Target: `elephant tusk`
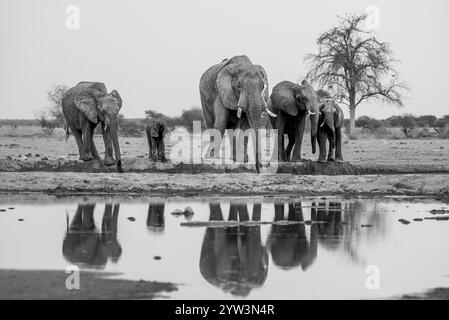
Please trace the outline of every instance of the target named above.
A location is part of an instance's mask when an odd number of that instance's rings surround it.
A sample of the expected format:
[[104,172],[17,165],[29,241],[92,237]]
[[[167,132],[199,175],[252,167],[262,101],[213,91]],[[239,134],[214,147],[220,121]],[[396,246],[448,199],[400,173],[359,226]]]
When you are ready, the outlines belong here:
[[240,118],[241,118],[241,115],[243,110],[240,106],[237,111],[237,117]]
[[108,127],[108,125],[105,125],[104,130],[107,131]]
[[267,90],[268,86],[267,83],[264,83],[264,87],[262,93],[262,95],[264,95],[266,90]]
[[269,116],[273,117],[277,117],[277,115],[270,110],[269,110],[268,106],[265,110]]
[[315,112],[310,112],[309,110],[307,111],[309,115],[314,115],[317,113]]
[[320,126],[321,127],[323,127],[325,125],[324,121]]
[[265,103],[266,101],[265,97],[268,90],[268,84],[266,83],[264,83],[264,87],[261,93],[261,96],[264,101]]

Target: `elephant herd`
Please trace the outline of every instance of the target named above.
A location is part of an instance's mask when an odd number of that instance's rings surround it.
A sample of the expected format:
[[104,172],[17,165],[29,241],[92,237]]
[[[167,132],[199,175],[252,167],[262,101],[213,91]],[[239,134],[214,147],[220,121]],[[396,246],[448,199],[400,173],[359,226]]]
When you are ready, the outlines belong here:
[[[265,129],[263,117],[268,116],[271,127],[278,130],[278,160],[283,161],[300,161],[302,140],[306,125],[306,118],[310,117],[312,154],[316,153],[317,141],[319,148],[319,162],[343,161],[341,146],[342,138],[343,111],[334,101],[320,101],[315,91],[306,80],[299,84],[284,80],[274,87],[270,96],[267,73],[262,66],[253,64],[246,55],[226,59],[204,71],[199,84],[200,97],[205,121],[208,128],[218,130],[223,138],[226,129],[252,130],[256,163],[256,169],[259,170],[260,162],[259,129]],[[122,106],[122,100],[116,89],[109,93],[103,83],[95,82],[81,82],[65,93],[62,99],[62,108],[67,127],[67,138],[70,131],[75,138],[78,148],[80,160],[87,161],[94,159],[101,160],[93,140],[94,131],[100,123],[105,147],[104,165],[116,165],[119,172],[123,172],[118,134],[118,126],[119,112]],[[165,124],[154,120],[146,127],[149,149],[149,157],[153,160],[166,161],[164,139]],[[247,139],[243,141],[245,155],[247,155]],[[285,147],[284,135],[288,135],[288,143]],[[328,141],[329,149],[325,148]]]
[[[362,216],[366,218],[366,211],[356,203],[343,204],[337,201],[326,201],[312,202],[310,206],[304,205],[299,200],[286,203],[274,202],[274,217],[266,241],[262,240],[261,225],[244,225],[229,227],[207,227],[204,234],[199,259],[199,270],[203,278],[212,285],[237,296],[247,296],[251,290],[262,286],[266,281],[269,265],[269,255],[275,266],[284,271],[300,268],[305,272],[316,262],[319,246],[323,249],[334,252],[340,250],[356,263],[364,260],[359,257],[358,248],[353,246],[353,242],[357,243],[362,240],[356,226],[360,226]],[[109,260],[114,263],[118,262],[122,254],[122,247],[118,240],[118,221],[120,204],[105,204],[100,230],[96,227],[94,219],[95,204],[84,203],[79,205],[73,218],[67,229],[62,248],[63,256],[71,263],[89,268],[104,269]],[[231,201],[227,216],[222,210],[222,203],[213,200],[209,205],[209,221],[261,221],[262,204],[257,202],[253,204],[251,214],[246,203],[239,201]],[[162,234],[165,229],[165,202],[154,201],[149,204],[146,222],[147,230],[151,233]],[[310,220],[322,222],[308,227],[304,208],[310,208]],[[377,232],[377,228],[381,228],[386,222],[379,220],[373,220],[373,227],[367,231]],[[305,223],[286,224],[285,221]],[[373,234],[367,232],[366,236],[372,238]]]

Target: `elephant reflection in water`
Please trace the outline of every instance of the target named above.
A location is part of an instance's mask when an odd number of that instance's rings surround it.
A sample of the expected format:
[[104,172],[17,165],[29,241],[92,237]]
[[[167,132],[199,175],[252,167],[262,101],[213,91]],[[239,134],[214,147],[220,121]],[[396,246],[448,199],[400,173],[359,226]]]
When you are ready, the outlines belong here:
[[321,221],[326,222],[317,226],[320,239],[320,243],[324,246],[330,249],[335,249],[339,247],[342,239],[345,232],[342,219],[342,204],[339,202],[329,202],[328,205],[325,201],[317,204],[312,202],[311,214],[312,220]]
[[63,243],[63,256],[71,263],[92,268],[96,268],[103,269],[107,263],[109,258],[113,262],[117,262],[121,255],[122,249],[117,239],[117,223],[120,206],[119,204],[106,204],[104,211],[101,228],[101,233],[96,226],[94,219],[95,204],[79,204],[72,222],[66,233]]
[[[260,226],[240,226],[236,227],[217,228],[209,227],[206,229],[201,252],[200,263],[200,271],[203,277],[210,283],[226,292],[229,292],[234,295],[243,297],[248,295],[252,289],[262,286],[266,280],[268,269],[268,256],[266,247],[262,245]],[[231,203],[229,211],[228,221],[249,221],[250,219],[246,203]],[[225,221],[219,203],[210,203],[210,221]],[[253,207],[252,221],[260,221],[261,217],[261,203],[255,203]]]
[[[322,221],[326,223],[317,225],[319,243],[325,248],[334,252],[339,251],[356,263],[361,264],[366,263],[358,247],[370,241],[376,241],[380,235],[385,234],[385,228],[387,224],[385,220],[385,215],[379,213],[378,207],[374,206],[373,210],[368,210],[365,205],[358,201],[342,204],[344,203],[331,201],[327,202],[312,203],[311,214],[312,220]],[[364,228],[361,233],[361,224],[369,225],[369,228]]]
[[[273,225],[271,229],[271,233],[269,238],[268,245],[274,264],[285,270],[288,270],[300,266],[305,271],[313,264],[317,256],[318,236],[317,224],[311,225],[310,240],[306,238],[306,226],[303,224],[292,224],[290,225]],[[282,221],[287,219],[289,221],[304,221],[301,202],[288,203],[288,215],[286,219],[284,209],[284,203],[274,203],[275,212],[274,221]]]
[[164,210],[165,206],[163,202],[154,202],[149,204],[149,205],[146,224],[149,231],[162,234],[164,232],[165,226]]

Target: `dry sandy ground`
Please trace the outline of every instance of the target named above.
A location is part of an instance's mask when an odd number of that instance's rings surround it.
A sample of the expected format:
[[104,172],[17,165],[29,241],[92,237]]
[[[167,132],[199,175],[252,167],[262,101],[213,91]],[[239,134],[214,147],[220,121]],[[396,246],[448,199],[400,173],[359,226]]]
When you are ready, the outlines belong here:
[[[0,137],[0,164],[13,167],[6,171],[24,171],[16,168],[17,164],[35,171],[34,167],[41,165],[40,172],[0,172],[0,191],[9,192],[92,193],[143,193],[165,195],[203,195],[217,194],[272,195],[279,194],[304,195],[339,194],[391,195],[418,195],[449,196],[449,145],[447,140],[361,140],[349,141],[344,147],[346,165],[334,164],[321,165],[315,162],[311,162],[285,166],[283,172],[290,174],[257,175],[244,170],[236,172],[225,168],[221,170],[210,169],[202,171],[206,167],[200,167],[195,170],[165,170],[166,165],[152,165],[152,173],[140,173],[142,168],[146,169],[151,167],[149,160],[144,158],[147,152],[147,146],[144,138],[121,138],[125,169],[134,166],[137,173],[128,172],[122,175],[111,172],[106,174],[84,172],[99,165],[91,162],[85,164],[77,162],[77,149],[72,136],[67,142],[51,138],[31,137]],[[305,136],[304,157],[311,159],[316,159],[309,151],[311,146]],[[96,137],[98,147],[102,147],[101,137]],[[42,171],[81,171],[79,172],[44,172]],[[338,176],[326,176],[332,174],[346,174]],[[302,172],[313,175],[302,176]],[[41,161],[46,156],[49,160]],[[63,156],[65,160],[57,160]],[[65,170],[59,170],[65,165]]]
[[[376,165],[385,164],[406,165],[427,164],[425,165],[449,164],[449,140],[411,140],[351,140],[346,144],[343,145],[344,159],[353,164],[372,164]],[[38,160],[43,157],[47,157],[51,160],[56,160],[62,157],[68,160],[78,160],[77,148],[73,136],[66,143],[64,139],[57,139],[34,136],[35,137],[6,137],[2,136],[0,139],[0,159],[4,159],[9,156],[14,159],[19,159],[25,155],[30,154],[32,155],[31,159]],[[148,147],[145,137],[137,138],[130,138],[120,137],[123,158],[129,158],[146,157],[148,154]],[[303,145],[303,157],[307,159],[316,160],[318,155],[312,155],[308,134],[305,135]],[[95,136],[96,144],[99,150],[103,150],[103,144],[101,136]],[[167,153],[169,153],[170,147],[167,147]],[[35,157],[37,153],[40,157]]]
[[168,283],[164,283],[141,281],[131,281],[109,278],[115,275],[113,274],[89,272],[80,272],[80,285],[79,290],[68,290],[66,287],[66,280],[69,275],[62,271],[38,271],[0,270],[0,300],[12,300],[19,299],[23,300],[36,299],[58,299],[63,300],[80,299],[84,300],[101,299],[111,300],[124,299],[152,299],[156,297],[162,297],[165,293],[176,290],[176,286]]
[[44,192],[52,194],[103,194],[146,194],[166,196],[200,196],[223,195],[263,195],[268,197],[291,196],[342,195],[380,195],[437,196],[449,198],[449,175],[434,175],[430,174],[422,175],[387,175],[307,176],[287,174],[265,175],[259,175],[250,173],[228,174],[202,174],[130,173],[122,174],[112,173],[108,174],[96,173],[63,173],[33,172],[15,173],[0,173],[0,192]]

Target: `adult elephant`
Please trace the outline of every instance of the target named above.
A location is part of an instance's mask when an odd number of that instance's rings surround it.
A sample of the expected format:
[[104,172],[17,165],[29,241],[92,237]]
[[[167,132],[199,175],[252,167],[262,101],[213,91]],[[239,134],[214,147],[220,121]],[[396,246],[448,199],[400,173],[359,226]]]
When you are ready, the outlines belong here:
[[117,238],[117,225],[120,208],[120,204],[106,204],[102,220],[101,231],[97,228],[94,218],[95,204],[79,204],[77,210],[64,238],[62,248],[63,255],[70,263],[89,268],[103,269],[109,260],[115,263],[118,261],[122,253],[122,248]]
[[[268,272],[268,254],[266,248],[262,243],[260,226],[240,226],[236,227],[215,228],[209,227],[206,229],[201,251],[200,260],[200,271],[202,276],[210,283],[226,292],[230,292],[233,295],[243,297],[247,296],[253,289],[261,287],[265,282]],[[229,209],[228,221],[261,221],[261,203],[254,203],[252,216],[250,217],[246,203],[231,203]],[[210,211],[210,216],[209,221],[225,221],[219,202],[209,203]]]
[[262,128],[262,112],[265,110],[275,116],[268,108],[269,101],[268,80],[267,75],[263,67],[259,65],[254,65],[247,56],[243,55],[223,60],[222,62],[211,67],[202,75],[199,84],[202,107],[207,127],[217,129],[220,133],[222,138],[226,129],[241,129],[244,131],[248,129],[254,129],[257,135],[253,137],[255,149],[256,170],[259,171],[260,161],[258,137],[258,130]]
[[[278,156],[280,161],[301,161],[301,147],[305,126],[306,116],[310,114],[312,154],[316,153],[317,132],[319,112],[319,103],[318,98],[313,88],[305,79],[301,84],[294,83],[289,81],[282,81],[274,87],[270,97],[271,99],[271,110],[278,115],[276,118],[271,117],[271,121],[274,128],[278,130]],[[288,134],[289,142],[286,148],[284,146],[284,134]]]
[[[269,238],[268,245],[274,264],[285,270],[290,270],[299,266],[305,271],[313,264],[317,257],[318,245],[318,232],[316,224],[311,225],[310,236],[310,240],[307,239],[306,232],[306,226],[299,223],[297,224],[289,224],[285,225],[281,224],[274,224],[271,229],[271,233]],[[288,214],[285,218],[284,202],[274,204],[275,213],[274,220],[276,222],[286,221],[295,222],[304,222],[301,202],[296,202],[288,203]]]
[[[62,105],[64,117],[67,125],[67,134],[69,134],[69,128],[75,139],[79,150],[80,160],[85,161],[89,161],[93,159],[101,160],[93,140],[94,130],[100,122],[105,146],[105,157],[104,162],[107,166],[116,164],[118,172],[123,172],[121,160],[121,156],[118,135],[118,114],[122,106],[122,100],[118,92],[115,90],[108,94],[105,84],[98,82],[80,82],[74,87],[68,90],[64,95],[62,99]],[[115,152],[115,161],[113,155],[113,149]]]

